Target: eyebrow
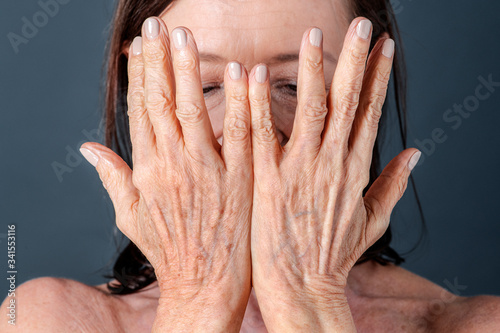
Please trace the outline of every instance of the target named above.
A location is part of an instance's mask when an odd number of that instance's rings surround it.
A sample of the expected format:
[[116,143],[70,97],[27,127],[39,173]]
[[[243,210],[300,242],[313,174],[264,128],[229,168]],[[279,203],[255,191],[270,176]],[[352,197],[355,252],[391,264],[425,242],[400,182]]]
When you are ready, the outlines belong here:
[[[291,62],[299,60],[299,53],[286,53],[284,54],[280,54],[273,57],[263,62],[270,66],[279,63],[284,63]],[[201,52],[199,55],[200,62],[201,61],[212,63],[218,63],[225,62],[226,59],[218,55],[211,53],[205,53]],[[323,52],[323,59],[333,63],[337,63],[337,59],[331,54],[327,52]]]

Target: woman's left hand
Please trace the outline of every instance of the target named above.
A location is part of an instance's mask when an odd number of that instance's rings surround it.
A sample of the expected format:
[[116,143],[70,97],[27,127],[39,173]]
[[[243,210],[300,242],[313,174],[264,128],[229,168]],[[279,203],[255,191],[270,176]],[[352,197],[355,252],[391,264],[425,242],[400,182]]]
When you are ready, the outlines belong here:
[[329,94],[325,89],[323,65],[322,34],[319,29],[310,29],[304,34],[300,55],[298,85],[298,105],[292,134],[288,143],[282,148],[278,142],[271,114],[269,80],[259,83],[256,79],[256,67],[249,77],[249,95],[252,123],[252,145],[254,161],[254,194],[251,237],[252,267],[252,280],[266,326],[272,331],[285,331],[299,327],[318,332],[323,328],[348,330],[354,327],[344,292],[349,272],[359,258],[387,229],[391,212],[405,191],[409,175],[420,154],[416,149],[406,149],[392,160],[363,197],[363,191],[368,184],[372,153],[392,65],[394,42],[385,35],[377,42],[367,61],[371,37],[371,22],[362,18],[356,18],[348,30]]

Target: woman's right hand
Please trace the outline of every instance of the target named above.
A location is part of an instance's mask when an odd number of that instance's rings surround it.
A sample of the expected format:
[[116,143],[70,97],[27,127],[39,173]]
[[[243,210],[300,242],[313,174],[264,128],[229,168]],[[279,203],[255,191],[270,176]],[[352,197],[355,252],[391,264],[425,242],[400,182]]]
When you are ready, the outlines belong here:
[[[226,109],[223,132],[224,142],[222,148],[214,137],[204,100],[199,68],[198,52],[192,33],[186,28],[174,29],[170,41],[164,21],[158,18],[150,18],[143,24],[142,39],[137,37],[130,48],[128,70],[129,80],[128,101],[133,163],[133,172],[121,158],[109,149],[97,143],[84,143],[82,153],[94,164],[115,208],[117,226],[145,255],[154,268],[161,294],[153,332],[163,329],[174,330],[180,327],[189,331],[199,328],[208,331],[226,331],[239,330],[251,288],[250,227],[253,181],[250,130],[250,115],[247,96],[248,88],[247,74],[243,66],[234,63],[227,66],[225,76]],[[241,78],[231,79],[230,72],[237,75]]]

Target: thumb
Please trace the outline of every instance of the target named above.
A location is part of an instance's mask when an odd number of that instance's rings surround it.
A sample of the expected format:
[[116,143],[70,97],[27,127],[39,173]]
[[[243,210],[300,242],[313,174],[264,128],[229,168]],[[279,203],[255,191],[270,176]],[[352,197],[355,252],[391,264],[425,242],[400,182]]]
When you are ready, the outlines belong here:
[[365,207],[367,208],[369,220],[371,219],[375,220],[368,223],[369,228],[376,228],[368,235],[378,235],[377,240],[385,231],[389,224],[390,216],[395,206],[403,195],[407,187],[409,177],[412,170],[418,162],[421,152],[414,148],[405,150],[396,156],[384,169],[379,177],[375,181],[367,192],[364,198]]
[[126,222],[135,216],[134,206],[135,208],[139,200],[139,193],[133,184],[132,179],[132,171],[128,165],[115,153],[110,149],[100,144],[93,142],[87,142],[80,147],[80,151],[87,161],[95,167],[103,184],[111,199],[115,210],[118,228],[128,236],[128,233],[123,228],[131,224]]

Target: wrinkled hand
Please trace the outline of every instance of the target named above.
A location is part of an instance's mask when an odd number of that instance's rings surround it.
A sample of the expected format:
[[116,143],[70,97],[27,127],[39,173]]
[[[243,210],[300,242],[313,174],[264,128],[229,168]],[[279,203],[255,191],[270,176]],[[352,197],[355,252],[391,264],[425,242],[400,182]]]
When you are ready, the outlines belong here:
[[[358,259],[387,229],[391,212],[406,188],[407,180],[419,154],[416,149],[407,149],[394,158],[364,196],[363,191],[368,184],[372,153],[391,70],[394,46],[393,41],[384,36],[378,41],[370,55],[365,71],[371,36],[371,22],[357,17],[348,30],[329,94],[325,89],[323,65],[322,34],[319,29],[310,29],[304,34],[299,61],[298,102],[293,131],[289,142],[282,148],[278,142],[272,116],[268,79],[263,84],[256,81],[254,71],[250,75],[249,97],[251,109],[252,137],[254,164],[254,188],[251,238],[253,284],[266,325],[272,331],[284,331],[305,327],[307,320],[312,318],[329,320],[330,332],[336,327],[347,329],[352,324],[344,292],[349,272]],[[321,331],[321,326],[308,323],[310,331]],[[337,309],[346,314],[345,318],[335,313]]]
[[[247,73],[239,64],[228,64],[225,75],[226,109],[223,134],[224,142],[222,148],[214,136],[205,104],[200,76],[198,53],[192,33],[186,28],[176,28],[169,38],[165,24],[161,19],[153,18],[145,22],[142,33],[143,38],[137,37],[133,42],[129,54],[128,74],[129,78],[128,101],[133,160],[133,172],[123,160],[109,149],[96,143],[87,143],[81,146],[95,156],[96,168],[114,204],[118,227],[141,251],[154,267],[161,294],[157,320],[159,328],[175,329],[176,323],[185,330],[203,320],[207,331],[224,331],[241,322],[250,291],[251,268],[249,231],[250,227],[253,183]],[[234,80],[230,78],[230,73],[242,76]],[[161,326],[160,319],[165,319],[165,325]],[[165,309],[159,319],[161,306]]]

